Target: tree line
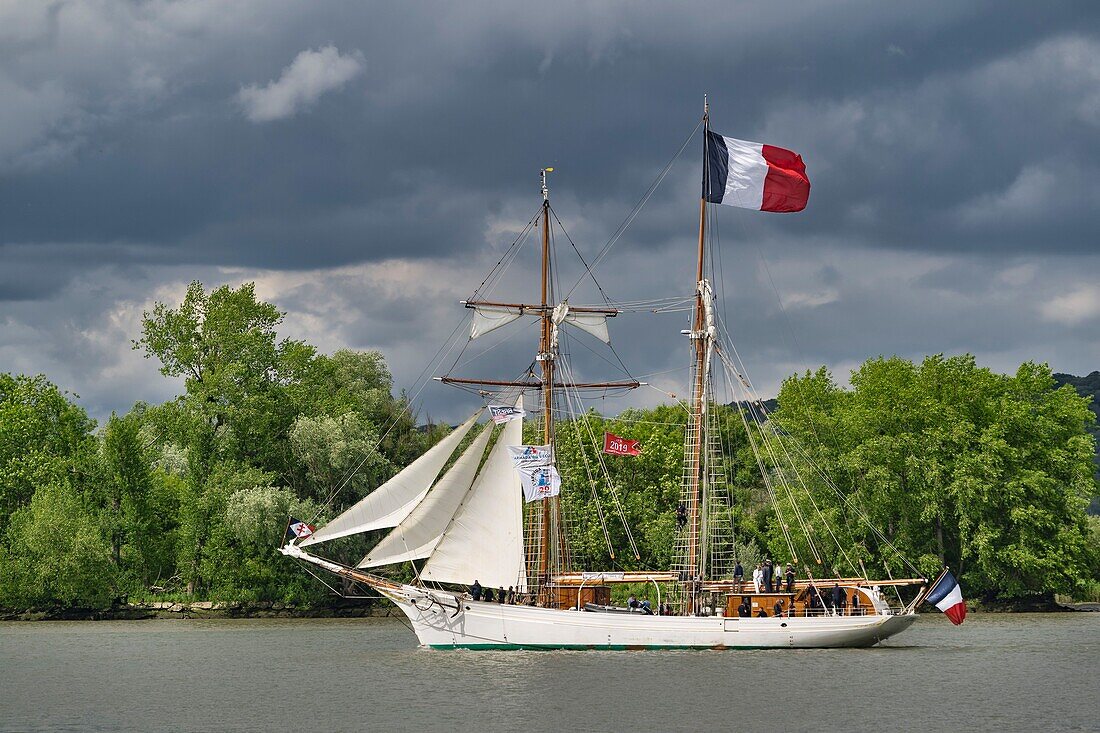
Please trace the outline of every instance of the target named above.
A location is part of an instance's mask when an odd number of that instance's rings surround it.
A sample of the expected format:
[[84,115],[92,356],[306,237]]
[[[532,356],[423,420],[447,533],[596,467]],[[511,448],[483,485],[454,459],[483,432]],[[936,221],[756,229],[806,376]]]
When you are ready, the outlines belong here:
[[[278,337],[281,312],[257,298],[252,284],[211,289],[192,282],[181,304],[155,304],[133,344],[168,377],[183,380],[183,394],[159,406],[142,403],[98,426],[70,395],[43,377],[0,373],[0,607],[11,609],[96,608],[159,598],[325,605],[330,592],[290,560],[275,554],[289,517],[326,519],[368,493],[445,435],[447,426],[421,426],[378,353],[345,350],[323,355],[307,343]],[[739,405],[716,408],[726,451],[733,537],[730,552],[749,565],[765,554],[788,561],[793,554],[824,576],[857,562],[904,571],[893,545],[930,575],[945,563],[956,569],[971,594],[993,599],[1033,598],[1094,591],[1100,580],[1100,529],[1084,508],[1097,493],[1090,405],[1068,386],[1058,387],[1047,366],[1026,363],[1013,375],[995,374],[968,357],[933,356],[917,364],[896,357],[867,360],[843,389],[825,369],[787,378],[767,426],[741,419]],[[558,452],[576,567],[668,568],[673,559],[685,413],[679,404],[558,422]],[[804,447],[805,494],[771,502],[751,450],[751,431],[778,429]],[[603,430],[642,440],[641,457],[603,457],[611,487],[598,474],[599,440]],[[811,517],[817,558],[803,539],[794,548],[782,530],[798,504]],[[329,542],[325,554],[353,564],[382,533]],[[861,518],[865,516],[884,533],[877,536]]]

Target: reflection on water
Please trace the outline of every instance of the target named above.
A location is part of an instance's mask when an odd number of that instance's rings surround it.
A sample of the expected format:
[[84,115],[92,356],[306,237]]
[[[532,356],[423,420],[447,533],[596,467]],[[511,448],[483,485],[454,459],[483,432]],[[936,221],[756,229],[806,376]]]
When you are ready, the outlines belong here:
[[607,730],[867,731],[928,730],[1100,730],[1100,614],[972,615],[957,629],[939,615],[927,615],[906,633],[882,646],[860,650],[661,651],[634,652],[438,651],[418,649],[411,632],[395,620],[192,621],[0,623],[0,731],[72,731],[467,730],[580,731]]

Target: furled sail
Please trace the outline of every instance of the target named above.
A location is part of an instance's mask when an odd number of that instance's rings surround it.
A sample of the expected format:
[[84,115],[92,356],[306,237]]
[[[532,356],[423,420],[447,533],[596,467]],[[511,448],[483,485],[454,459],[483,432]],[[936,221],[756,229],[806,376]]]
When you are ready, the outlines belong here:
[[428,557],[436,546],[474,481],[476,473],[492,433],[491,423],[480,434],[407,517],[373,548],[359,564],[359,568],[375,567]]
[[304,546],[368,531],[393,527],[400,523],[424,497],[455,449],[476,422],[481,409],[403,470],[299,544]]
[[[538,316],[540,312],[537,308],[533,309],[522,306],[487,304],[469,305],[473,312],[471,323],[470,339],[474,339],[508,324],[525,315]],[[610,337],[606,321],[608,317],[616,316],[617,311],[611,310],[604,311],[600,310],[574,309],[563,303],[554,308],[553,318],[554,324],[567,323],[587,332],[605,342],[610,344]]]
[[422,580],[470,585],[477,579],[482,585],[514,588],[525,593],[527,585],[524,557],[522,519],[522,497],[518,473],[514,470],[508,446],[522,443],[522,422],[517,420],[506,423],[484,466],[428,560],[421,574]]

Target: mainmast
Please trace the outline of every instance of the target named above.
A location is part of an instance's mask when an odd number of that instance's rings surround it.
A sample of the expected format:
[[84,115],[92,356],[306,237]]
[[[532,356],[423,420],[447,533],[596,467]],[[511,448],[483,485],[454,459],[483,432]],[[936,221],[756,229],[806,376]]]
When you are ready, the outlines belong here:
[[689,469],[688,535],[687,561],[689,590],[686,611],[689,615],[694,612],[695,599],[702,576],[700,557],[701,506],[703,499],[702,486],[705,442],[704,437],[706,401],[706,374],[708,355],[707,333],[704,300],[708,292],[704,282],[706,227],[706,182],[709,171],[707,156],[707,134],[709,130],[709,109],[705,95],[704,100],[703,170],[704,186],[700,201],[695,313],[691,335],[694,351],[694,378],[691,408],[691,428],[693,439],[689,447],[688,465]]

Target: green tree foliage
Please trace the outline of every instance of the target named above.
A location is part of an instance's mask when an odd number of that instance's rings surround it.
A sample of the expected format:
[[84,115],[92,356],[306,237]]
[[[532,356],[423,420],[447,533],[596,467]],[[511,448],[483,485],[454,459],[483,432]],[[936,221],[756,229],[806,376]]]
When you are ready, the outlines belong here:
[[392,463],[376,448],[380,440],[374,424],[358,413],[350,412],[338,417],[324,415],[317,417],[300,416],[295,422],[289,436],[294,457],[306,468],[308,495],[322,502],[341,491],[344,500],[360,498],[394,472]]
[[70,486],[62,482],[45,484],[37,489],[28,505],[14,512],[8,520],[5,545],[0,548],[0,605],[15,608],[68,607],[105,608],[115,599],[117,569],[111,559],[111,546],[96,515],[89,510],[82,496]]
[[95,444],[91,434],[95,424],[82,409],[72,404],[61,391],[42,376],[31,377],[20,375],[0,374],[0,520],[30,501],[36,487],[50,482],[66,480],[72,473],[87,467],[88,454],[95,451]]
[[[1057,388],[1048,367],[1025,362],[1012,377],[977,367],[972,356],[950,357],[931,356],[918,365],[896,357],[869,360],[852,374],[850,392],[839,388],[825,370],[792,377],[783,384],[775,421],[808,448],[815,462],[834,478],[853,505],[861,507],[892,541],[917,559],[924,573],[933,573],[944,563],[957,569],[969,591],[991,597],[1017,598],[1071,591],[1092,575],[1095,549],[1089,546],[1083,508],[1095,489],[1092,476],[1093,441],[1086,431],[1093,419],[1086,402],[1069,387]],[[819,487],[814,492],[842,534],[842,542],[856,557],[890,556],[849,507]],[[778,550],[774,532],[771,549]]]

